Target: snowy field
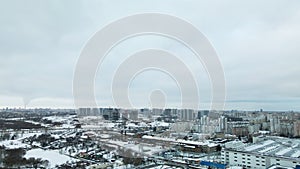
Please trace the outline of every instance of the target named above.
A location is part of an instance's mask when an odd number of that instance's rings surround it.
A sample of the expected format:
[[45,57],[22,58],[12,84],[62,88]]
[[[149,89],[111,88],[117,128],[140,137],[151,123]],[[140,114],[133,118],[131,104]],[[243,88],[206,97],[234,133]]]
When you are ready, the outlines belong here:
[[[15,140],[8,140],[0,141],[0,146],[4,146],[8,149],[12,149],[25,148],[31,148],[31,146],[27,144],[23,143],[22,144],[22,140],[28,137],[34,136],[34,135],[38,136],[41,135],[41,132],[34,132],[36,133],[31,133],[17,134],[17,139]],[[16,133],[12,133],[11,135],[12,135]]]
[[27,159],[31,157],[36,158],[41,158],[43,160],[48,160],[49,162],[49,166],[50,168],[54,168],[56,165],[60,165],[63,164],[67,162],[78,161],[78,160],[62,154],[60,154],[58,150],[47,150],[37,149],[34,149],[27,151],[25,157]]

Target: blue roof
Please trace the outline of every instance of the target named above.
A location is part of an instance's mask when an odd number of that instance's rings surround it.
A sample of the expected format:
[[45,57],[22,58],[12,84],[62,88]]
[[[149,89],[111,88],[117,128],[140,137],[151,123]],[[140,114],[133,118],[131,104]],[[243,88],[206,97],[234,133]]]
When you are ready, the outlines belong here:
[[225,169],[226,167],[226,165],[225,164],[221,164],[207,161],[202,161],[201,160],[200,165],[203,165],[216,168]]

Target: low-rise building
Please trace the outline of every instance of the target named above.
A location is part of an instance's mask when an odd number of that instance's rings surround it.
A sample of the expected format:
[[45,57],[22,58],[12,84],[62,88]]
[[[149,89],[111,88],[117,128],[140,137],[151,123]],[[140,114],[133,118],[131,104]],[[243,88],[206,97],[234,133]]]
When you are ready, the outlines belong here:
[[222,163],[226,164],[230,166],[240,166],[248,168],[264,169],[272,166],[273,165],[278,165],[286,167],[295,167],[300,164],[300,140],[286,138],[280,137],[275,137],[267,136],[263,139],[253,144],[245,144],[239,141],[235,141],[226,143],[221,153],[222,157]]

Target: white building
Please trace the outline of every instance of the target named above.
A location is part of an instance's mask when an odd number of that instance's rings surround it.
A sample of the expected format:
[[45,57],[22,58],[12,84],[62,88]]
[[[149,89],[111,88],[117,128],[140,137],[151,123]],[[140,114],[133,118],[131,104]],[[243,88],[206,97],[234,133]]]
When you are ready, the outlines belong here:
[[226,117],[224,116],[220,116],[218,120],[219,122],[219,128],[218,131],[219,129],[218,133],[219,132],[227,131],[227,121],[228,121]]
[[196,115],[197,115],[195,111],[196,110],[188,109],[181,109],[177,111],[179,119],[185,121],[191,121],[196,120]]
[[276,115],[274,118],[273,116],[270,120],[270,129],[271,133],[280,133],[280,120]]
[[222,163],[226,164],[230,166],[240,166],[248,168],[264,169],[272,166],[273,165],[277,165],[285,167],[295,167],[296,165],[300,165],[300,140],[291,139],[280,137],[266,137],[263,140],[254,144],[245,144],[239,141],[230,142],[225,144],[225,148],[221,151],[222,157]]

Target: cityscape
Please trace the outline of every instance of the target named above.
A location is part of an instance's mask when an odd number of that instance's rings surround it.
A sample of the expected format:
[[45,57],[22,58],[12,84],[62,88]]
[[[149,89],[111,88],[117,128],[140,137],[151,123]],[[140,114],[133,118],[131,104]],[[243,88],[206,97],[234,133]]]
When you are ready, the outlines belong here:
[[0,169],[300,169],[300,0],[247,0],[243,1],[235,0],[134,0],[128,1],[116,0],[0,0]]
[[95,108],[63,109],[17,109],[3,108],[1,112],[1,143],[1,167],[46,168],[146,168],[280,168],[297,168],[300,164],[300,113],[291,111],[287,112],[251,111],[240,111],[236,110],[226,111],[217,111],[182,109],[137,109]]

